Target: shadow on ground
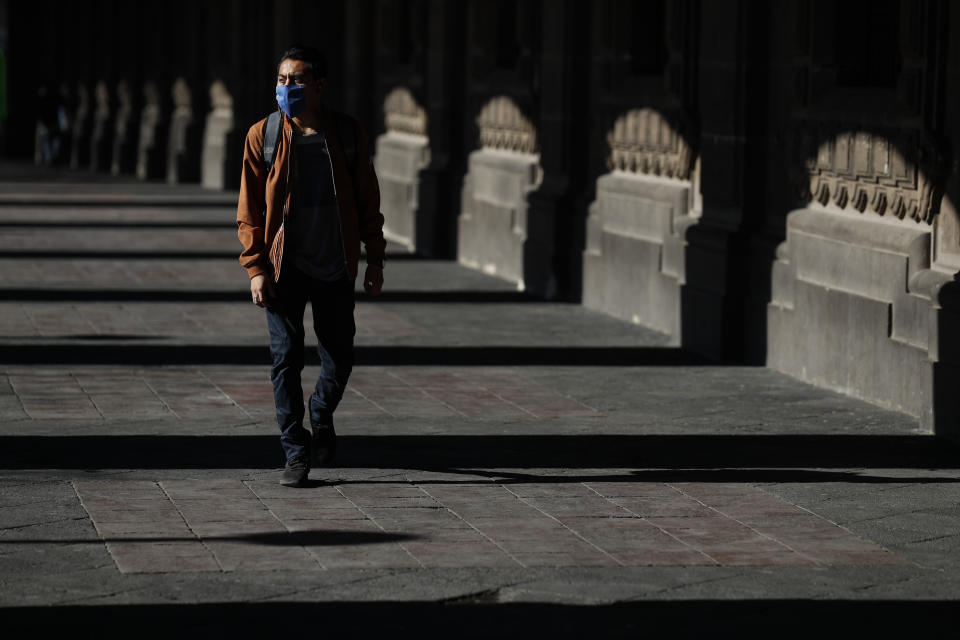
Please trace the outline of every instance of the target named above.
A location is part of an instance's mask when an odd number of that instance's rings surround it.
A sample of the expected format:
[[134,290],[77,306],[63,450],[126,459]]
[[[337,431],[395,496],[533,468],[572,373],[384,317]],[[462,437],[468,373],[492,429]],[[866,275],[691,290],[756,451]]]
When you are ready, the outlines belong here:
[[[706,359],[676,348],[638,347],[536,347],[520,346],[502,347],[480,346],[359,346],[354,349],[356,366],[431,365],[442,366],[691,366],[709,364]],[[6,345],[0,353],[0,363],[22,365],[108,364],[113,365],[269,365],[271,361],[268,346],[208,345],[127,345],[42,344],[38,345]],[[307,349],[306,363],[312,365],[320,364],[314,350]]]
[[919,624],[931,629],[954,629],[958,609],[955,602],[921,601],[862,601],[810,600],[727,601],[713,600],[653,601],[591,606],[530,603],[496,603],[496,591],[456,600],[436,602],[332,602],[324,603],[248,602],[232,604],[70,606],[9,608],[2,610],[6,630],[14,637],[62,633],[71,638],[127,638],[135,628],[137,637],[193,637],[216,638],[254,637],[288,637],[292,633],[322,634],[326,637],[451,638],[579,638],[690,637],[752,637],[752,632],[788,637],[839,635],[855,629],[859,637],[912,637]]
[[[0,300],[24,302],[239,302],[249,302],[249,293],[246,289],[230,290],[223,289],[209,290],[115,289],[84,289],[80,288],[56,289],[0,288]],[[358,302],[447,304],[505,304],[539,302],[544,301],[523,292],[509,291],[436,291],[388,290],[374,296],[359,291],[356,296]]]
[[[371,531],[306,530],[292,531],[266,532],[225,536],[202,536],[203,542],[235,542],[271,546],[333,546],[377,544],[415,540],[421,537],[416,535]],[[45,544],[59,545],[72,544],[134,543],[159,544],[182,542],[196,542],[197,536],[146,536],[142,537],[132,536],[115,537],[105,536],[97,538],[58,538],[42,539],[26,537],[0,539],[0,545]]]
[[[628,476],[615,476],[627,481],[795,481],[800,482],[844,480],[865,482],[870,480],[855,472],[821,472],[808,469],[960,469],[960,447],[932,436],[862,436],[826,435],[740,436],[596,435],[372,436],[341,436],[336,467],[347,468],[423,469],[442,471],[472,469],[645,469]],[[276,468],[282,464],[277,436],[68,436],[19,436],[0,436],[0,469],[161,469]],[[942,479],[894,477],[873,481],[894,482],[950,481]],[[534,475],[515,474],[516,481],[541,482],[545,479]],[[509,480],[510,472],[493,474]],[[575,477],[564,475],[562,481],[576,481]]]

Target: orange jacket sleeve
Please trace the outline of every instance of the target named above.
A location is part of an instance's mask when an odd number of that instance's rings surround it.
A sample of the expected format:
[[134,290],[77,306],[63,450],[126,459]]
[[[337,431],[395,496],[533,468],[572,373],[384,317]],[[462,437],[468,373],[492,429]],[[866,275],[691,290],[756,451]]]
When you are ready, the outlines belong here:
[[246,268],[250,278],[271,272],[267,249],[265,245],[266,205],[265,196],[267,175],[268,171],[262,160],[262,152],[263,136],[261,123],[257,123],[249,129],[245,142],[240,191],[237,213],[238,236],[243,248],[239,258],[241,265]]

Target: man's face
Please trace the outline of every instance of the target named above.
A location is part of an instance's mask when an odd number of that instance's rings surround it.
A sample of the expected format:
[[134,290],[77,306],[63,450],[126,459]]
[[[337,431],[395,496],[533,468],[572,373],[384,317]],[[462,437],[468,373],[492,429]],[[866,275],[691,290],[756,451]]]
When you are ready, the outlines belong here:
[[315,78],[309,64],[301,60],[285,59],[280,65],[277,77],[277,85],[303,85],[307,111],[314,111],[320,107],[325,78]]

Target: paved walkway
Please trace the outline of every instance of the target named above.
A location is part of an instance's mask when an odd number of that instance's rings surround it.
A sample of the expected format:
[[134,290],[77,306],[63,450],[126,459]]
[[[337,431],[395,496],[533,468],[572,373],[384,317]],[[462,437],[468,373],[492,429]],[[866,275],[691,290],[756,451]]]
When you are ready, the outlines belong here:
[[[94,625],[99,616],[204,629],[216,618],[220,628],[273,630],[272,620],[319,616],[344,633],[353,629],[343,611],[366,621],[368,630],[438,632],[447,619],[469,636],[552,627],[562,637],[598,629],[628,636],[645,627],[710,632],[792,615],[802,620],[848,617],[882,629],[913,618],[949,619],[960,590],[960,459],[957,448],[918,434],[916,421],[758,368],[713,366],[667,346],[665,336],[566,304],[536,301],[500,281],[447,262],[421,260],[393,251],[383,297],[358,296],[357,366],[337,418],[342,450],[334,468],[313,469],[309,489],[279,487],[280,450],[273,414],[264,314],[248,302],[247,281],[238,264],[232,195],[60,173],[44,177],[24,167],[0,167],[0,286],[0,614],[15,627]],[[51,605],[60,616],[40,616]],[[315,358],[304,375],[316,376]]]

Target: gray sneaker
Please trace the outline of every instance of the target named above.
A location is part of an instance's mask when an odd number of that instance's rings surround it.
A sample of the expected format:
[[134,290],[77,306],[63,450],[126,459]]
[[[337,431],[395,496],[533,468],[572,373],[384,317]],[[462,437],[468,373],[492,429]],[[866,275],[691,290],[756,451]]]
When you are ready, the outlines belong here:
[[305,486],[310,469],[309,461],[307,456],[301,455],[291,457],[287,460],[280,482],[282,486],[298,487]]

